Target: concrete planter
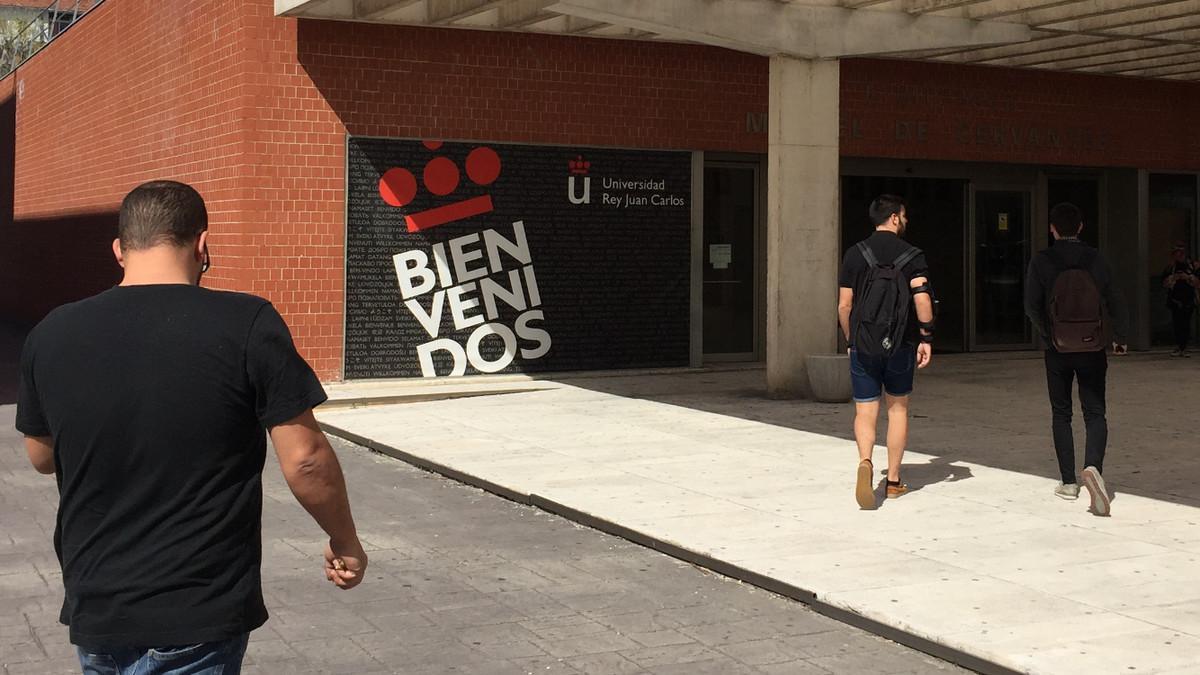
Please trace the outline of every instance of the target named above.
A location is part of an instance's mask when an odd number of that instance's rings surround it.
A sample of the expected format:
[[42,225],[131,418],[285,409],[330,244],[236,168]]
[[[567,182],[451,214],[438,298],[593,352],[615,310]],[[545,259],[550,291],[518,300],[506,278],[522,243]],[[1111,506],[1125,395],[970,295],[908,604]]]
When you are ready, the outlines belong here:
[[852,399],[852,393],[849,366],[849,354],[813,354],[805,356],[808,377],[813,396],[817,401],[831,403],[843,403]]

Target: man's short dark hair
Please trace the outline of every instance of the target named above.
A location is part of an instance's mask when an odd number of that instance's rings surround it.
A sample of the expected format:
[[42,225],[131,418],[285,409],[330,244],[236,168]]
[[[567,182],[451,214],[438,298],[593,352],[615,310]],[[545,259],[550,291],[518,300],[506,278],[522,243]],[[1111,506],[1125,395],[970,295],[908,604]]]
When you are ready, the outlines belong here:
[[905,200],[900,196],[889,194],[882,194],[873,201],[869,208],[869,213],[872,225],[877,227],[890,219],[892,215],[899,215],[906,207]]
[[206,206],[200,194],[191,186],[175,181],[153,181],[138,186],[125,197],[120,210],[118,235],[123,250],[139,250],[165,244],[181,247],[190,245],[208,226]]
[[1074,204],[1067,202],[1063,202],[1054,206],[1050,212],[1050,223],[1061,236],[1069,237],[1078,235],[1082,228],[1082,214],[1080,209]]

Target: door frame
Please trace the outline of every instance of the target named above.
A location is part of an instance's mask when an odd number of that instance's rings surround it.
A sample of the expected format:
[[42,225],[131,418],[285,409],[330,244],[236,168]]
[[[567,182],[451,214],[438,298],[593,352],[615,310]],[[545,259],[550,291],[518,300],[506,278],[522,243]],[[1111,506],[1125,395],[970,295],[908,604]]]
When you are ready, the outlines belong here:
[[[757,154],[705,152],[700,162],[696,211],[699,222],[697,230],[697,279],[696,284],[699,288],[698,311],[694,314],[699,324],[696,329],[701,345],[699,357],[703,363],[761,362],[765,353],[765,311],[766,303],[763,291],[766,287],[767,274],[764,244],[765,240],[766,188],[766,156]],[[704,170],[710,167],[752,169],[754,174],[755,209],[753,238],[754,282],[753,294],[754,298],[752,351],[740,353],[712,354],[705,351],[703,345],[703,271],[707,253],[704,247]]]
[[1026,254],[1023,267],[1027,267],[1035,252],[1033,248],[1035,233],[1039,228],[1034,220],[1037,196],[1041,191],[1037,185],[997,182],[969,182],[967,235],[964,239],[966,250],[966,309],[967,321],[966,344],[969,352],[984,351],[994,352],[1005,351],[1026,351],[1036,348],[1036,337],[1031,329],[1028,342],[1011,344],[992,344],[979,341],[977,333],[977,321],[979,310],[976,293],[978,284],[977,271],[978,216],[976,196],[978,192],[1020,192],[1026,194]]

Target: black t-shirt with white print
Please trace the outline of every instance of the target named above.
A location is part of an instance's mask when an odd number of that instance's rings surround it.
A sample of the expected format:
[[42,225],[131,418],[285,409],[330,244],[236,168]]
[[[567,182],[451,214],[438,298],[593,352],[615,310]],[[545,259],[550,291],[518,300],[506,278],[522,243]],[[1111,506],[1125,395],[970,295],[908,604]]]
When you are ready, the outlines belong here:
[[179,284],[116,287],[85,300],[57,308],[29,334],[21,359],[21,379],[16,426],[26,436],[52,436],[60,501],[54,543],[62,567],[65,599],[60,619],[70,626],[71,642],[91,650],[179,645],[227,639],[261,626],[268,619],[260,587],[262,478],[267,429],[296,417],[327,399],[316,375],[297,352],[286,324],[271,304],[262,298]]

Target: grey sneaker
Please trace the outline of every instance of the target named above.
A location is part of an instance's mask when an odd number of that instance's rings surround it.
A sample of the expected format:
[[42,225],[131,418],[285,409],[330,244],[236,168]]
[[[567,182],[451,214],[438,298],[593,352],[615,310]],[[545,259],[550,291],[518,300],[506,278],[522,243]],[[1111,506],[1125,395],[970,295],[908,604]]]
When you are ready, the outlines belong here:
[[1111,504],[1105,483],[1100,473],[1095,467],[1089,466],[1084,469],[1082,474],[1083,482],[1091,497],[1091,510],[1098,516],[1109,516]]
[[1078,498],[1080,490],[1079,485],[1075,483],[1064,484],[1060,483],[1054,491],[1054,494],[1059,497],[1066,500],[1075,500]]

